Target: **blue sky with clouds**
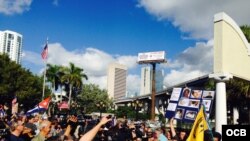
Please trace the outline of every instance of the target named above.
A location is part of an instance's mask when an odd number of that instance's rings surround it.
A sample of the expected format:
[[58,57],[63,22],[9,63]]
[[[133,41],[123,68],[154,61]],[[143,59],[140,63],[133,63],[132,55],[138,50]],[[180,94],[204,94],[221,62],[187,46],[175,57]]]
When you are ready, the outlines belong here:
[[49,57],[48,62],[53,64],[66,65],[70,62],[74,63],[85,70],[89,77],[89,83],[99,84],[101,88],[106,88],[107,82],[106,72],[108,64],[115,62],[121,63],[127,66],[129,70],[127,79],[128,83],[128,91],[138,91],[140,87],[140,75],[139,71],[142,66],[136,64],[137,56],[138,52],[159,51],[166,51],[168,63],[164,65],[158,65],[157,67],[165,70],[164,84],[168,86],[212,72],[213,50],[213,18],[214,14],[224,11],[236,21],[239,25],[246,24],[250,25],[249,7],[250,3],[246,0],[241,0],[237,1],[233,0],[222,1],[212,0],[209,1],[205,0],[180,0],[178,1],[168,0],[84,0],[0,0],[0,30],[13,30],[23,35],[23,58],[22,65],[35,73],[41,73],[43,67],[43,63],[40,54],[48,36],[49,40]]

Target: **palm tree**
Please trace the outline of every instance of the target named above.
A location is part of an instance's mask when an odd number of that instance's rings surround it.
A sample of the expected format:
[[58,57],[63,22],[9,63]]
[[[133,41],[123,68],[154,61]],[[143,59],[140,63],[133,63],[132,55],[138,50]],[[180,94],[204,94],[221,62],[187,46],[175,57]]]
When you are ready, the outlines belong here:
[[51,82],[52,88],[54,92],[58,89],[60,77],[59,76],[60,66],[57,65],[47,64],[47,71],[46,76],[49,82]]
[[[227,98],[230,110],[233,110],[231,109],[236,108],[239,112],[239,114],[240,116],[244,113],[240,112],[246,107],[248,107],[248,111],[249,123],[250,121],[250,102],[249,104],[250,96],[250,82],[238,78],[234,78],[227,82]],[[242,117],[240,117],[238,118],[242,119]]]
[[64,75],[62,77],[62,81],[69,85],[69,102],[68,100],[69,108],[71,104],[72,92],[73,88],[79,88],[81,87],[83,83],[82,82],[82,78],[83,78],[87,80],[88,78],[86,74],[82,72],[84,71],[84,70],[78,67],[76,67],[72,62],[71,64],[70,62],[69,67],[65,67],[64,70]]

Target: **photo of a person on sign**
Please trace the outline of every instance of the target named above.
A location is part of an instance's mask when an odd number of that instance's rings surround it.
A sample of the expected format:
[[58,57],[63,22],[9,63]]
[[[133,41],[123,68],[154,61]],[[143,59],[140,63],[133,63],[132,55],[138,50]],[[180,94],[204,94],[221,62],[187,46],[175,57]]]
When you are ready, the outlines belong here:
[[189,98],[191,90],[188,88],[184,88],[184,89],[182,93],[182,97]]
[[197,98],[195,99],[201,98],[202,91],[200,90],[192,90],[191,94],[191,98]]
[[175,115],[175,118],[180,119],[182,119],[183,118],[184,110],[185,109],[177,108]]

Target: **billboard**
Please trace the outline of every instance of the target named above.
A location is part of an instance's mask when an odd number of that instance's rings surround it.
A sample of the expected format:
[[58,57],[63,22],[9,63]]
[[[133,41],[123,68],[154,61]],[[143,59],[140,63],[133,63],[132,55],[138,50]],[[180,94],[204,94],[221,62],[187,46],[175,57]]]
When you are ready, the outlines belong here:
[[146,62],[144,63],[155,62],[165,62],[165,51],[158,51],[156,52],[152,52],[138,53],[138,61],[139,63],[143,63]]
[[197,89],[185,88],[174,88],[171,95],[169,104],[167,108],[166,115],[164,115],[168,118],[172,118],[173,117],[178,120],[189,122],[193,122],[195,119],[201,105],[204,105],[207,118],[209,118],[210,112],[211,114],[212,104],[214,100],[215,94],[215,92],[214,91],[210,91]]

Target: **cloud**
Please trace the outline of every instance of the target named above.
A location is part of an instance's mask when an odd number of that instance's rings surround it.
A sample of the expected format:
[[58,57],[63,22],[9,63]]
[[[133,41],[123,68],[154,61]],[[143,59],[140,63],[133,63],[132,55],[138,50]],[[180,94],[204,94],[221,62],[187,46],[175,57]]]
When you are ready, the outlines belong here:
[[[137,60],[137,56],[123,55],[112,55],[105,52],[101,50],[91,47],[79,50],[74,50],[70,51],[66,49],[59,43],[49,44],[49,52],[48,63],[67,66],[69,62],[73,62],[77,66],[83,68],[85,73],[88,75],[89,80],[84,83],[93,83],[99,85],[103,89],[107,89],[107,73],[108,65],[115,62],[120,63],[128,67],[127,83],[127,90],[130,95],[139,94],[140,88],[140,74],[131,74],[130,72],[139,68],[136,62]],[[209,40],[208,42],[197,42],[194,47],[189,47],[177,56],[177,58],[173,58],[163,65],[163,63],[160,67],[168,71],[164,79],[164,85],[169,86],[201,76],[212,72],[213,64],[213,40]],[[28,62],[34,65],[29,66],[39,66],[40,68],[39,74],[43,68],[43,63],[40,54],[29,51],[24,51],[23,61],[27,63]],[[35,60],[41,60],[39,61],[33,61]]]
[[239,25],[248,24],[250,23],[250,17],[249,10],[250,0],[242,0],[238,1],[232,0],[223,1],[213,0],[198,0],[200,1],[194,0],[180,0],[176,1],[172,0],[138,0],[139,3],[138,6],[139,7],[145,8],[146,11],[157,18],[160,21],[169,21],[175,26],[179,28],[183,33],[183,38],[207,39],[211,39],[213,35],[213,18],[216,13],[221,12],[225,12],[236,21]]
[[30,6],[32,2],[32,0],[0,0],[0,13],[6,14],[7,15],[20,14],[24,12],[24,11],[28,11],[30,8]]
[[193,79],[206,74],[212,73],[213,65],[213,40],[211,40],[206,43],[202,42],[198,42],[194,47],[190,47],[186,49],[173,61],[172,60],[168,61],[168,64],[164,65],[162,65],[163,67],[171,69],[169,73],[165,76],[164,80],[164,84],[167,86],[171,86],[188,80]]
[[27,62],[29,62],[36,65],[42,65],[43,63],[42,59],[37,59],[42,57],[41,56],[41,55],[37,53],[29,51],[25,51],[24,49],[22,56],[22,61]]
[[[129,56],[123,55],[114,55],[114,56],[107,53],[98,49],[90,47],[85,49],[79,50],[80,49],[71,51],[67,50],[59,43],[53,43],[48,45],[49,46],[48,63],[59,65],[68,66],[70,61],[71,62],[73,63],[77,66],[83,68],[89,79],[87,83],[92,83],[96,84],[100,86],[100,88],[107,88],[107,70],[110,63],[119,63],[125,65],[126,65],[129,70],[134,69],[136,69],[136,63],[137,57],[128,55]],[[26,64],[28,63],[33,65],[38,66],[42,69],[43,69],[43,63],[41,57],[41,55],[30,51],[24,51],[23,60]],[[36,61],[39,60],[41,61]]]
[[138,95],[140,94],[139,89],[140,91],[140,76],[135,74],[129,74],[127,77],[127,91],[128,91],[130,95],[134,95],[134,97],[136,93]]
[[130,69],[135,68],[137,65],[137,56],[121,56],[117,57],[117,59],[118,63],[122,64],[126,66]]

